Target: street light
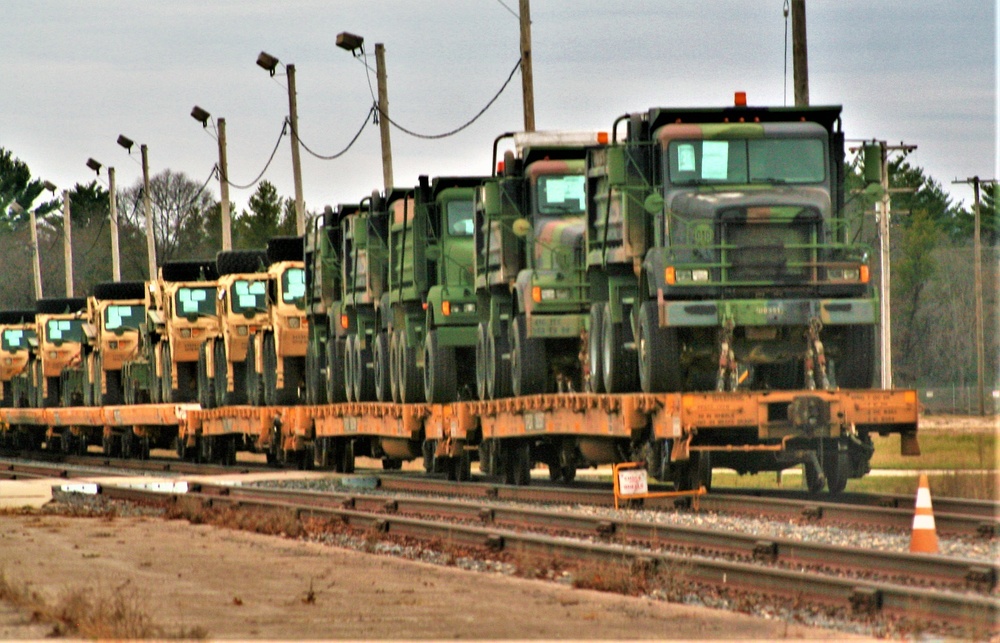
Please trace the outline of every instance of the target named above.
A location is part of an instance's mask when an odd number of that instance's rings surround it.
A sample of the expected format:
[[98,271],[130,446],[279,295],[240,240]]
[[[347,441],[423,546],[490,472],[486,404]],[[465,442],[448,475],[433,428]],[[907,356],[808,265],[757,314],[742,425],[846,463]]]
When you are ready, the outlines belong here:
[[[121,280],[119,233],[119,226],[117,212],[116,197],[115,171],[114,167],[108,166],[107,170],[109,181],[109,212],[111,224],[110,228],[111,238],[112,266],[112,279],[117,282]],[[91,157],[86,162],[87,167],[94,171],[99,177],[102,164]]]
[[[302,183],[299,146],[297,108],[295,85],[295,64],[286,64],[285,67],[288,79],[289,119],[291,130],[292,159],[295,196],[296,224],[297,235],[302,236],[305,230],[304,201],[302,191]],[[261,51],[257,59],[256,64],[266,70],[273,77],[280,61],[268,53]]]
[[[147,144],[140,144],[143,178],[143,195],[145,218],[145,224],[147,240],[147,249],[149,272],[149,278],[153,281],[156,277],[157,262],[155,244],[153,233],[152,212],[151,208]],[[134,145],[134,141],[123,135],[119,135],[117,143],[124,148],[131,154],[131,149]]]
[[[376,43],[375,47],[378,100],[378,119],[380,130],[381,149],[382,153],[384,187],[387,192],[393,187],[392,159],[389,120],[385,58],[385,51],[383,43]],[[363,37],[347,32],[342,32],[336,36],[336,47],[349,51],[356,56],[359,50],[363,52]]]
[[[220,209],[222,232],[222,251],[228,251],[232,249],[231,225],[226,141],[225,119],[220,117],[217,121],[219,162],[220,198]],[[203,128],[207,128],[211,114],[195,104],[191,112],[191,116],[202,124]]]

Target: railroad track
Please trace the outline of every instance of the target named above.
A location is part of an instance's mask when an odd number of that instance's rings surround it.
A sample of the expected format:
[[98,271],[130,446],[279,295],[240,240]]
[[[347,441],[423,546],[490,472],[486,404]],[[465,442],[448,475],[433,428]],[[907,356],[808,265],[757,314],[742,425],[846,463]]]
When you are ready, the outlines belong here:
[[[511,552],[554,557],[568,561],[599,561],[606,564],[624,564],[643,573],[655,571],[682,576],[684,581],[709,586],[721,591],[747,592],[828,605],[866,618],[880,614],[956,624],[975,632],[991,632],[1000,619],[1000,602],[994,596],[1000,567],[990,564],[976,565],[965,559],[880,552],[732,534],[624,520],[611,520],[564,511],[516,508],[490,503],[349,493],[338,494],[204,485],[185,494],[169,495],[106,486],[101,492],[109,498],[173,505],[183,514],[222,508],[285,512],[300,520],[317,519],[365,533],[482,548],[492,552]],[[911,579],[920,579],[925,585],[919,588]]]

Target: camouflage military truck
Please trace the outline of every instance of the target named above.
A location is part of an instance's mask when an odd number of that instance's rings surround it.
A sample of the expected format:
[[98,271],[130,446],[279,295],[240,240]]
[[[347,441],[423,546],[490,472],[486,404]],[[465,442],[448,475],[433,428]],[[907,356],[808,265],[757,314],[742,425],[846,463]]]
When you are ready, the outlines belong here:
[[513,138],[515,150],[505,152],[503,166],[476,191],[475,208],[476,291],[479,320],[476,351],[477,389],[481,399],[558,391],[580,390],[582,375],[578,356],[587,321],[588,297],[583,251],[585,193],[584,161],[588,147],[599,145],[598,133],[534,132],[501,135],[494,143],[494,163],[501,139]]
[[341,299],[343,295],[343,270],[341,255],[346,218],[359,214],[359,205],[340,204],[335,209],[328,206],[323,215],[311,219],[304,241],[304,254],[307,289],[305,303],[309,336],[305,368],[306,404],[338,403],[346,401],[344,358],[346,343],[346,324],[341,324]]
[[97,284],[88,300],[88,324],[84,327],[88,342],[84,346],[80,369],[83,379],[83,404],[89,406],[117,405],[124,403],[124,386],[122,376],[122,369],[126,361],[134,359],[138,354],[140,347],[140,329],[146,322],[146,283],[141,281],[131,282],[106,282]]
[[309,332],[305,309],[305,274],[302,237],[274,237],[267,242],[266,254],[268,279],[267,284],[267,322],[251,338],[247,351],[246,363],[247,401],[252,404],[277,405],[294,405],[304,401],[305,383],[305,362]]
[[347,216],[343,221],[342,272],[341,324],[345,328],[344,365],[345,390],[348,401],[390,400],[389,367],[389,344],[388,327],[382,300],[388,285],[388,215],[385,204],[401,197],[403,191],[393,190],[384,198],[378,191],[362,201],[357,214]]
[[146,308],[146,322],[140,330],[141,348],[136,358],[126,361],[122,371],[126,403],[194,402],[197,397],[197,363],[200,347],[207,339],[219,333],[215,305],[217,274],[214,261],[170,261],[161,266],[157,280],[147,283],[145,304]]
[[0,385],[0,407],[27,407],[27,397],[15,401],[14,388],[14,379],[26,372],[33,345],[37,347],[37,342],[34,310],[17,310],[13,311],[0,311]]
[[[198,400],[204,408],[248,403],[247,352],[253,335],[268,327],[268,283],[270,278],[266,271],[267,259],[264,250],[247,251],[224,251],[217,254],[216,265],[218,274],[217,291],[214,295],[213,314],[218,324],[218,331],[199,347],[197,375],[198,385]],[[253,394],[256,399],[260,394],[259,387],[254,387]]]
[[[843,217],[844,137],[840,129],[840,107],[776,108],[748,107],[741,96],[734,107],[693,109],[658,108],[618,118],[612,145],[590,151],[587,164],[588,279],[591,291],[589,351],[590,389],[599,392],[709,390],[870,387],[874,372],[874,331],[878,313],[877,296],[869,282],[868,248],[855,244],[850,222]],[[820,463],[833,490],[846,484],[847,449],[859,457],[850,460],[867,464],[863,439],[816,443],[821,462],[807,460],[807,470],[821,486]],[[782,466],[766,459],[713,454],[713,465],[769,469]],[[646,460],[659,463],[668,445],[655,445]],[[617,127],[626,124],[626,140],[617,142]],[[688,474],[699,468],[699,463],[689,463]]]

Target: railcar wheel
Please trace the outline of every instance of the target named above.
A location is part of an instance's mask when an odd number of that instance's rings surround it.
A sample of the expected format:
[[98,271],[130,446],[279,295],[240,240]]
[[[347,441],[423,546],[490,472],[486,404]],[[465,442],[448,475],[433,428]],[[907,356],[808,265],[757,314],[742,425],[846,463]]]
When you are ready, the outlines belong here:
[[612,321],[610,302],[603,305],[602,322],[602,352],[601,359],[603,384],[606,391],[612,393],[633,392],[637,387],[637,374],[636,353],[625,348],[625,344],[633,340],[631,326],[627,319],[617,323]]
[[512,481],[515,486],[526,486],[530,484],[531,462],[530,444],[525,440],[518,440],[512,449]]
[[199,349],[199,355],[197,367],[198,387],[198,402],[203,409],[210,409],[215,407],[215,403],[214,378],[208,377],[207,356],[207,343],[202,343]]
[[393,360],[393,349],[395,342],[395,336],[386,332],[378,332],[375,336],[373,355],[373,378],[375,397],[381,402],[398,402],[398,391],[394,375]]
[[656,302],[647,300],[641,305],[639,321],[639,335],[637,339],[638,369],[641,390],[646,393],[661,392],[676,392],[682,389],[682,377],[679,359],[679,349],[676,330],[672,328],[659,328],[659,315]]
[[449,469],[452,475],[448,479],[460,482],[468,482],[471,478],[471,459],[469,453],[463,449],[461,455],[452,458]]
[[[423,382],[425,398],[428,403],[449,403],[455,401],[457,394],[457,368],[455,356],[455,350],[453,346],[440,346],[438,331],[428,331],[425,338],[425,361]],[[478,364],[477,366],[477,388],[478,386]]]
[[826,478],[828,491],[832,494],[839,494],[845,490],[850,473],[850,463],[847,445],[838,441],[828,446],[823,455],[823,471]]
[[544,341],[539,338],[528,338],[527,333],[527,321],[525,317],[519,315],[510,325],[509,345],[510,349],[509,369],[512,394],[518,396],[545,393],[547,389],[547,367],[548,363]]
[[353,473],[355,470],[355,464],[354,445],[352,440],[344,440],[339,450],[339,464],[336,471],[343,473]]
[[605,388],[603,376],[603,331],[604,309],[602,304],[592,304],[590,310],[588,338],[588,365],[589,371],[588,390],[593,393],[605,393]]
[[345,363],[346,355],[343,343],[332,335],[328,339],[326,347],[327,372],[324,384],[326,388],[326,403],[338,403],[347,401],[347,385],[345,381]]
[[382,458],[382,465],[383,469],[388,471],[399,470],[402,468],[402,460],[394,458]]

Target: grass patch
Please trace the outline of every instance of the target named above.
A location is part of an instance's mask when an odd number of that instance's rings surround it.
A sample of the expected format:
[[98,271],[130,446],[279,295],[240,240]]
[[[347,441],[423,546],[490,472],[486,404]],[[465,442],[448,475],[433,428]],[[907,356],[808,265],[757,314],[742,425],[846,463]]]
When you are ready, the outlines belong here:
[[155,638],[200,639],[207,638],[207,632],[200,628],[170,632],[156,625],[147,609],[147,601],[140,589],[127,582],[115,587],[79,588],[65,588],[56,599],[51,599],[33,589],[28,582],[10,580],[4,570],[0,570],[0,599],[32,613],[32,621],[50,623],[54,626],[48,637],[67,637],[97,639],[144,639]]
[[997,436],[992,432],[961,432],[937,431],[918,434],[922,456],[900,456],[900,437],[897,433],[884,437],[876,435],[872,436],[875,450],[871,463],[872,469],[932,469],[953,470],[972,469],[997,471],[998,467]]
[[[993,471],[985,473],[965,473],[947,472],[928,476],[932,496],[950,497],[985,500],[1000,500],[1000,473]],[[713,486],[730,488],[804,490],[806,488],[803,476],[793,470],[786,470],[779,481],[774,472],[739,476],[734,472],[717,468],[713,474]],[[915,495],[919,480],[919,469],[913,469],[912,475],[894,475],[890,476],[868,475],[860,479],[852,479],[848,481],[846,492]]]

